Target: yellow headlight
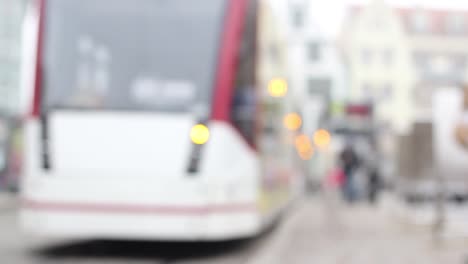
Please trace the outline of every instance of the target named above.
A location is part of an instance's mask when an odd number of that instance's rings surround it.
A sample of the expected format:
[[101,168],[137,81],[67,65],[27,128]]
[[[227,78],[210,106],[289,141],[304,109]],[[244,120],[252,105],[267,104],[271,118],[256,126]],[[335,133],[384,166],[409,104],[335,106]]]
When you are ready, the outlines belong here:
[[210,135],[210,133],[209,128],[202,124],[198,124],[193,127],[192,127],[190,135],[192,142],[198,145],[202,145],[208,142]]

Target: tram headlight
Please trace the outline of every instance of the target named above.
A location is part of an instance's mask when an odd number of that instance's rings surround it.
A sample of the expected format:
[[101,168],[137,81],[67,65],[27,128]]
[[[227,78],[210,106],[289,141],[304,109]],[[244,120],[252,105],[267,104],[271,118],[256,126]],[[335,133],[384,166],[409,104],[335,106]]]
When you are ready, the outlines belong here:
[[190,137],[193,143],[198,145],[202,145],[206,143],[207,143],[210,137],[210,132],[207,126],[206,126],[202,124],[198,124],[194,126],[193,126],[190,133]]

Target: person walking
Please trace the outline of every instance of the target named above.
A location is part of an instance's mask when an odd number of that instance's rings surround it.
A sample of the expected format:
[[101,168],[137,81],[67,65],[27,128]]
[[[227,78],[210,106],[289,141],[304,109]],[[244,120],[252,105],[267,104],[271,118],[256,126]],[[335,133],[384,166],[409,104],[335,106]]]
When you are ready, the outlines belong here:
[[342,191],[345,199],[349,202],[354,202],[356,195],[354,187],[353,179],[354,174],[357,169],[359,165],[359,161],[356,153],[351,143],[347,143],[340,155],[341,165],[343,169],[344,175],[345,176],[344,183],[342,186]]

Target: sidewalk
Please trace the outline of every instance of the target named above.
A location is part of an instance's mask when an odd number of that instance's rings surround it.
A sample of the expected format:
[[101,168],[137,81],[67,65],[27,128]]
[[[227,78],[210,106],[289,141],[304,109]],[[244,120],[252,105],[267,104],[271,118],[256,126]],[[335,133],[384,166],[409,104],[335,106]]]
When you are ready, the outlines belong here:
[[[429,204],[418,206],[411,206],[403,202],[392,196],[386,195],[382,203],[382,208],[390,218],[394,219],[402,224],[409,225],[415,228],[425,230],[429,232],[433,226],[435,217],[435,204]],[[446,205],[445,210],[445,219],[443,236],[449,239],[454,238],[464,239],[468,240],[468,205],[463,205],[459,206],[453,205]]]
[[255,257],[248,264],[300,263],[331,264],[396,264],[413,263],[436,264],[463,264],[468,252],[468,242],[460,240],[446,240],[440,244],[434,243],[430,232],[409,226],[400,224],[389,216],[386,208],[382,207],[373,208],[365,204],[349,207],[342,204],[331,208],[328,203],[318,200],[308,200],[294,213],[285,222],[270,243]]
[[0,191],[0,214],[2,210],[12,210],[18,207],[18,203],[17,194],[12,193],[3,191]]

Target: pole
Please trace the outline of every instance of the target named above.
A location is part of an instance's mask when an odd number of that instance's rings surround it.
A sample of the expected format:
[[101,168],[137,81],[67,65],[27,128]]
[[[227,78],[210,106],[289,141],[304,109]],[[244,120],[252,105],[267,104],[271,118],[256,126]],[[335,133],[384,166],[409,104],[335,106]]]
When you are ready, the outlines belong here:
[[437,168],[435,168],[435,180],[437,184],[437,192],[436,196],[435,209],[435,217],[433,227],[433,234],[434,242],[438,243],[442,243],[442,235],[445,225],[446,220],[445,191],[445,182],[437,163],[436,164]]

